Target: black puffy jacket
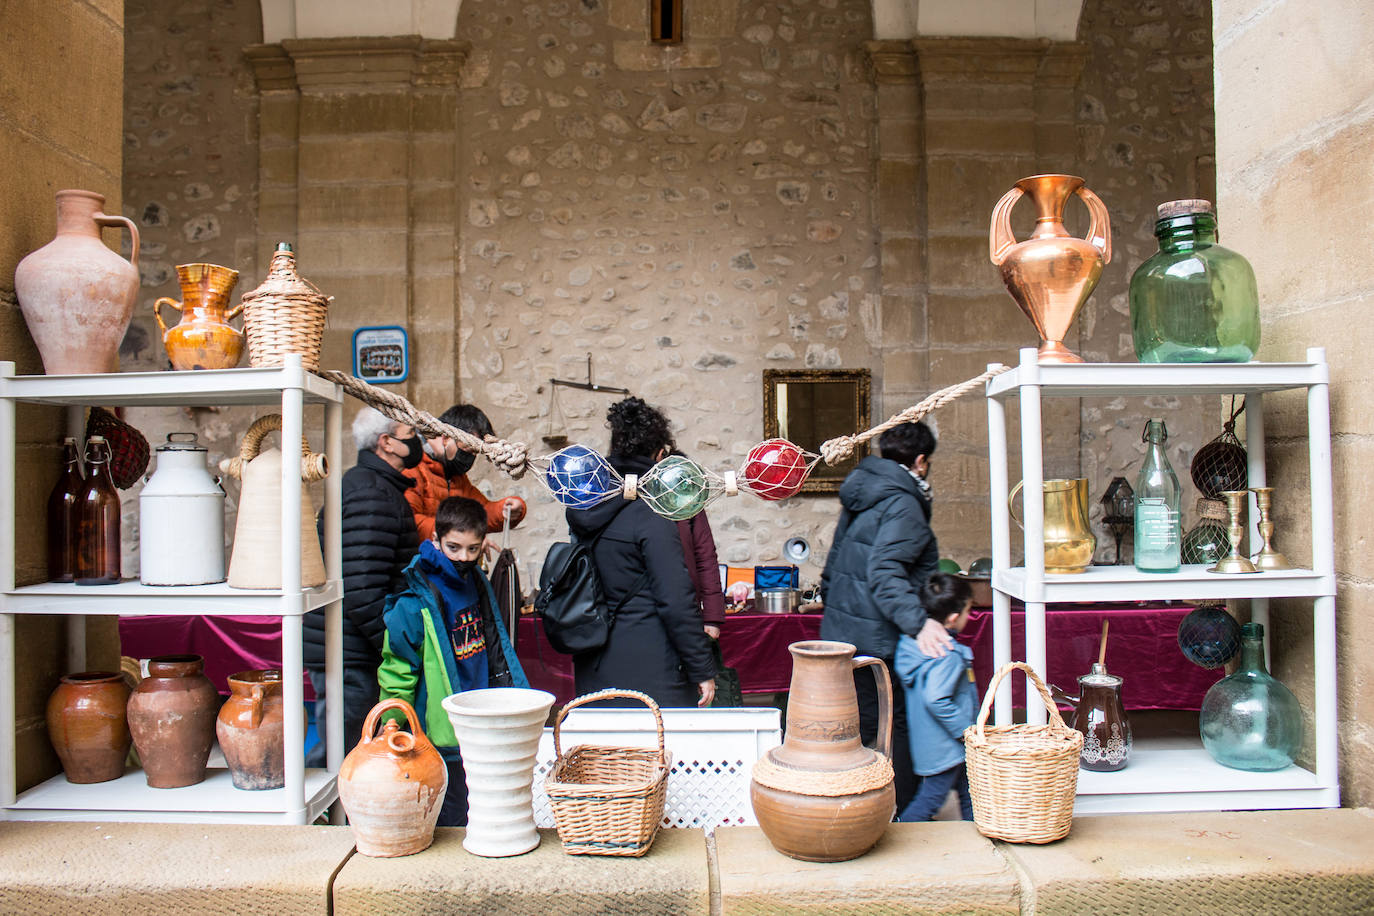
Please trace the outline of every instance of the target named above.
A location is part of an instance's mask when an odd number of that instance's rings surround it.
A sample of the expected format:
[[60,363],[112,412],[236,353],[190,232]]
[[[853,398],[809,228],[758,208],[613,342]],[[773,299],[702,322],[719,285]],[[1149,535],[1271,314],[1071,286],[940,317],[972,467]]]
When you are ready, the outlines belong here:
[[[380,664],[386,597],[405,588],[404,572],[418,550],[419,542],[414,517],[403,493],[415,483],[370,450],[359,450],[357,464],[345,473],[341,484],[343,607],[343,651],[345,663],[376,665]],[[303,621],[304,665],[317,671],[324,667],[324,609],[307,612]]]
[[927,617],[919,591],[938,568],[938,545],[929,525],[930,505],[918,489],[907,468],[893,460],[868,455],[845,479],[839,491],[842,510],[822,578],[824,610],[820,637],[855,644],[859,653],[892,661],[899,634],[917,635]]
[[[643,586],[619,608],[605,650],[574,657],[576,691],[580,694],[611,687],[635,690],[648,694],[662,707],[695,707],[698,697],[696,684],[715,677],[715,666],[676,524],[654,513],[645,502],[615,497],[587,510],[568,509],[565,517],[574,536],[588,540],[602,527],[606,528],[593,553],[607,600],[614,607],[648,570]],[[611,458],[618,471],[643,474],[649,463]],[[612,705],[638,705],[633,700]]]

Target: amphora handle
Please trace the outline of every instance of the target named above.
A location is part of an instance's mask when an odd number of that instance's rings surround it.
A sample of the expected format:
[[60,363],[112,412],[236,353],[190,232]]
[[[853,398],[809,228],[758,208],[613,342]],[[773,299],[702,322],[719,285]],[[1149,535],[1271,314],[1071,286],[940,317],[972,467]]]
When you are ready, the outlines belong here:
[[878,694],[878,707],[879,723],[876,741],[872,749],[891,759],[892,755],[892,688],[890,675],[885,662],[880,659],[869,656],[857,656],[852,659],[852,671],[867,666],[873,667],[879,687]]
[[168,327],[164,321],[160,313],[160,309],[165,305],[175,310],[181,314],[183,310],[183,303],[169,297],[160,297],[155,302],[153,306],[155,317],[160,330],[165,337],[168,331]]
[[1019,528],[1025,529],[1021,519],[1016,516],[1013,503],[1016,496],[1023,488],[1024,480],[1017,482],[1010,492],[1007,501],[1009,515]]
[[131,236],[131,255],[129,259],[131,265],[137,268],[140,249],[140,236],[137,226],[129,218],[119,215],[109,215],[102,212],[98,212],[93,215],[94,220],[99,227],[119,227],[127,229]]
[[[999,201],[992,212],[989,240],[990,261],[999,267],[1005,259],[1010,248],[1017,243],[1010,221],[1011,211],[1024,194],[1021,188],[1013,187]],[[1107,209],[1099,197],[1086,187],[1080,187],[1075,192],[1083,201],[1089,212],[1090,222],[1085,239],[1102,254],[1104,264],[1110,263],[1112,256],[1110,221]]]
[[[423,732],[418,723],[413,707],[403,699],[392,698],[378,703],[369,712],[362,729],[362,743],[370,743],[379,737],[384,740],[392,751],[399,754],[410,753],[415,747],[417,737],[423,737]],[[382,715],[393,710],[404,713],[410,733],[400,731],[397,721],[393,718],[386,721],[381,737],[375,734],[378,721]]]

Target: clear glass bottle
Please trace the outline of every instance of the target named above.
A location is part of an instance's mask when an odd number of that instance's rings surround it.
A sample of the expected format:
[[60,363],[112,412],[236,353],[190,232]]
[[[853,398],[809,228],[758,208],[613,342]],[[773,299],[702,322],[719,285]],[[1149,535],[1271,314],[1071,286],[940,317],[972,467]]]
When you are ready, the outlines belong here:
[[1247,362],[1254,358],[1260,339],[1257,287],[1253,269],[1243,256],[1217,244],[1216,217],[1211,203],[1204,200],[1175,200],[1158,205],[1155,232],[1161,248],[1135,271],[1128,287],[1135,353],[1141,363]]
[[102,436],[91,436],[87,442],[85,459],[88,473],[77,501],[77,522],[75,583],[79,585],[98,585],[118,583],[121,577],[120,500],[109,470],[110,451],[108,444]]
[[1181,545],[1181,562],[1185,564],[1204,564],[1209,567],[1213,566],[1230,552],[1230,545],[1227,521],[1228,515],[1225,503],[1221,500],[1200,498],[1197,503],[1198,521],[1183,537]]
[[1219,764],[1243,770],[1266,771],[1282,769],[1290,765],[1301,746],[1303,722],[1301,707],[1291,690],[1267,672],[1264,659],[1263,626],[1248,622],[1241,627],[1241,659],[1237,671],[1214,684],[1205,695],[1200,714],[1200,731],[1204,747]]
[[1142,438],[1148,445],[1145,459],[1135,485],[1134,536],[1134,566],[1142,572],[1163,573],[1177,572],[1180,568],[1181,552],[1180,507],[1181,487],[1165,453],[1167,429],[1163,420],[1152,417],[1148,422]]
[[63,455],[64,469],[49,495],[47,506],[48,572],[49,580],[57,582],[72,582],[75,574],[75,546],[77,523],[77,501],[84,485],[75,438],[67,437],[63,443]]

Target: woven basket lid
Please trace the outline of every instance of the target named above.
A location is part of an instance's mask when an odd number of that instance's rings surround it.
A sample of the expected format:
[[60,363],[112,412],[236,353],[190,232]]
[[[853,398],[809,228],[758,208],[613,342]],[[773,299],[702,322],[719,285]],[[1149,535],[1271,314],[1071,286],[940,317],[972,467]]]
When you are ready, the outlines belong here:
[[272,258],[267,277],[257,288],[242,295],[242,301],[249,302],[268,296],[298,298],[313,300],[321,304],[327,304],[333,298],[327,296],[311,283],[300,276],[296,268],[295,256],[288,243],[280,243]]

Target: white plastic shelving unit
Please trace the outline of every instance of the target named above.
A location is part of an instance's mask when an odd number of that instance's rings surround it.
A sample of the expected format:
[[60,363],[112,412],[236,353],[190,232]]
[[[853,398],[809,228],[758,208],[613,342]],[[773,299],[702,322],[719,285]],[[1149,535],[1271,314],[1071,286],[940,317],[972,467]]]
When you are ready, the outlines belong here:
[[[1119,772],[1099,773],[1080,770],[1076,813],[1338,807],[1334,546],[1329,409],[1329,377],[1323,348],[1308,349],[1306,363],[1189,364],[1185,365],[1101,364],[1039,365],[1034,348],[1021,349],[1019,365],[987,383],[993,560],[994,664],[999,667],[1012,658],[1010,604],[1014,597],[1026,605],[1026,661],[1044,678],[1046,671],[1046,603],[1157,599],[1250,599],[1252,620],[1267,626],[1269,598],[1293,597],[1313,600],[1315,707],[1315,767],[1310,771],[1294,765],[1277,772],[1251,773],[1216,764],[1198,740],[1137,741],[1129,765]],[[1151,574],[1120,566],[1093,567],[1077,575],[1046,574],[1043,553],[1043,472],[1041,402],[1044,397],[1146,397],[1152,395],[1244,394],[1246,398],[1246,431],[1250,485],[1265,486],[1263,394],[1288,390],[1307,391],[1312,568],[1244,575],[1216,575],[1195,564],[1173,574]],[[1007,401],[1019,399],[1022,478],[1025,482],[1024,526],[1025,566],[1012,568],[1008,506]],[[1011,682],[1003,681],[995,701],[995,722],[1012,722]],[[1047,710],[1037,701],[1028,703],[1027,721],[1044,723]],[[1249,517],[1254,544],[1256,517],[1252,493]]]
[[[336,797],[336,775],[344,755],[341,705],[330,704],[326,769],[304,768],[304,722],[293,710],[303,710],[302,615],[315,608],[325,608],[327,691],[342,696],[341,474],[342,388],[303,370],[298,357],[291,357],[280,368],[58,376],[16,376],[13,362],[0,362],[0,820],[152,821],[307,824],[327,810]],[[15,585],[16,440],[17,405],[21,402],[75,408],[94,406],[268,406],[282,411],[282,589],[245,591],[222,584],[185,587],[144,586],[136,580],[90,587],[50,582],[21,587]],[[86,615],[260,615],[281,617],[286,783],[280,790],[235,790],[226,769],[212,767],[204,783],[176,789],[150,789],[140,769],[105,783],[73,785],[60,774],[19,794],[16,781],[15,616],[25,614],[65,615],[68,626],[68,671],[86,670],[85,621]],[[326,479],[324,556],[327,582],[318,588],[301,587],[300,552],[301,449],[304,406],[322,405],[330,474]],[[126,499],[122,511],[137,511],[136,503]]]

